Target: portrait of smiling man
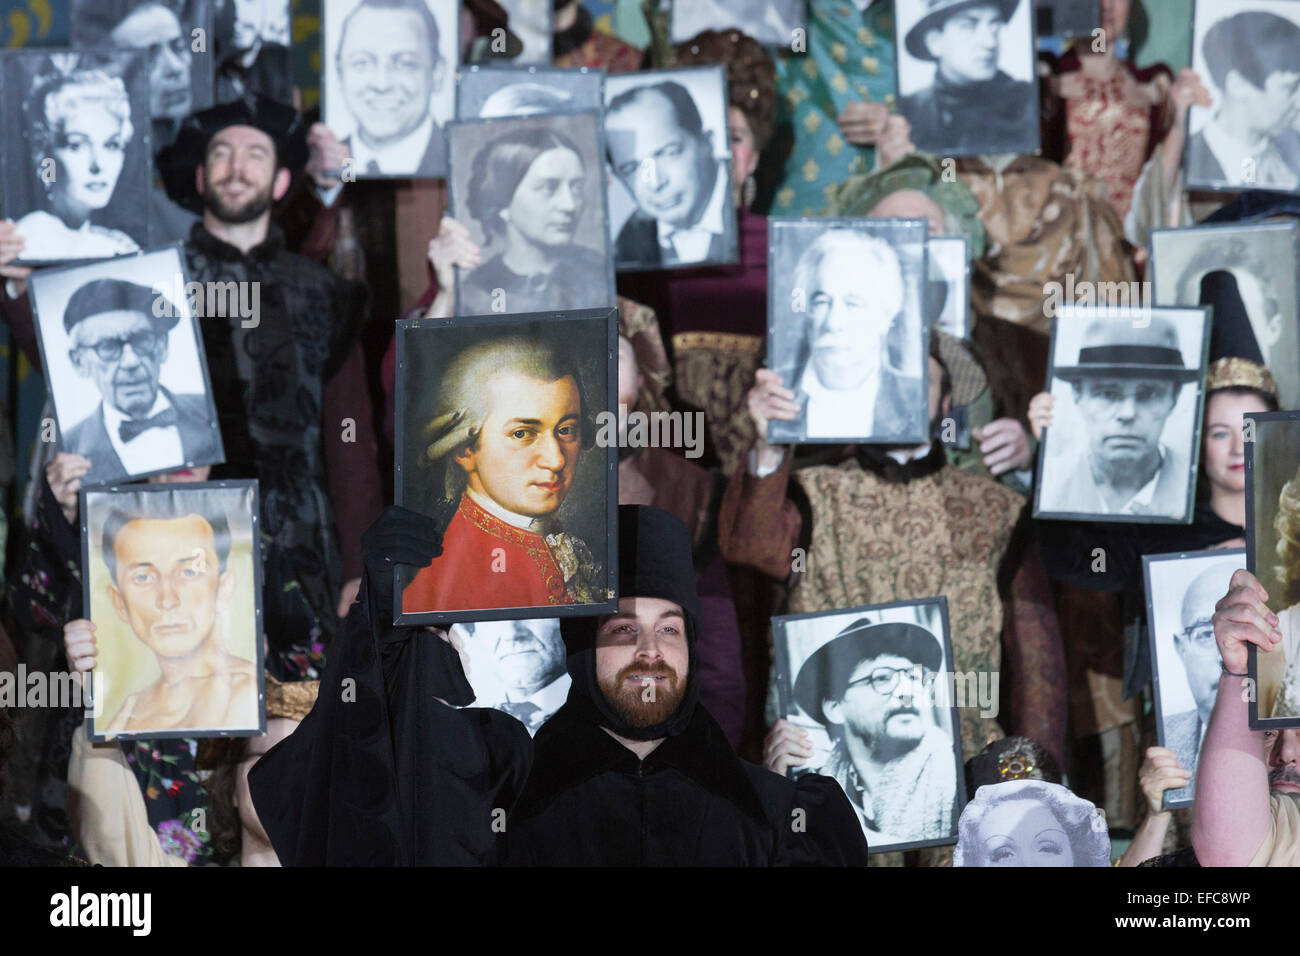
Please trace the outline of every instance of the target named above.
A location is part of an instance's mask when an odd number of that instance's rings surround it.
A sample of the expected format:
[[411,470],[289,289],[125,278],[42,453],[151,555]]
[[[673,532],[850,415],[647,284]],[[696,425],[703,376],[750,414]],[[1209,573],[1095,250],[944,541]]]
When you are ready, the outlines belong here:
[[[1038,100],[1031,29],[1023,30],[1023,45],[1003,51],[1009,22],[1027,18],[1026,8],[1032,0],[899,0],[896,10],[899,55],[899,111],[910,123],[910,139],[918,149],[938,155],[968,155],[986,153],[1033,153],[1039,145]],[[933,64],[933,80],[926,78],[925,64]],[[1016,77],[1005,71],[1002,65],[1013,63]],[[903,23],[914,22],[903,34]]]
[[[422,408],[411,407],[411,445],[404,439],[408,456],[418,447],[422,462],[407,460],[405,481],[427,481],[431,465],[435,483],[441,478],[440,512],[449,515],[440,555],[402,587],[401,613],[522,608],[605,602],[603,563],[584,540],[564,530],[559,511],[574,488],[580,457],[595,444],[594,408],[585,392],[578,347],[561,348],[558,333],[549,337],[505,330],[496,337],[482,337],[462,347],[440,372],[431,399],[416,386]],[[424,333],[423,343],[439,342],[438,330],[407,330],[407,335]],[[604,514],[603,503],[595,504],[593,514]]]
[[350,148],[356,177],[445,177],[448,167],[442,123],[452,118],[454,58],[449,61],[449,51],[454,55],[459,5],[441,0],[328,0],[324,5],[327,50],[332,48],[332,69],[325,73],[326,124],[335,129],[351,128],[353,132],[341,141]]
[[606,80],[605,142],[613,172],[637,204],[637,210],[621,225],[616,242],[616,267],[657,268],[736,259],[736,233],[729,156],[718,157],[714,139],[726,135],[725,98],[719,89],[717,116],[705,116],[698,101],[704,83],[721,83],[721,68],[666,71],[653,80],[640,73]]
[[[237,494],[251,502],[249,488],[103,493],[88,499],[88,521],[103,513],[102,530],[97,541],[109,578],[104,587],[116,618],[154,655],[160,674],[154,681],[128,695],[95,731],[107,735],[203,730],[257,731],[259,721],[257,662],[233,653],[231,648],[257,644],[236,609],[236,589],[252,589],[252,581],[241,581],[231,562],[233,540],[230,520],[217,501]],[[97,626],[109,680],[129,678],[112,663],[117,640],[102,619]],[[245,530],[241,549],[245,554],[252,548]],[[215,496],[209,503],[196,500],[201,493]]]
[[[161,384],[160,376],[169,354],[170,338],[178,324],[178,311],[146,285],[120,279],[96,278],[78,285],[62,313],[62,325],[69,337],[67,356],[77,376],[92,383],[101,400],[89,415],[63,430],[61,450],[86,457],[92,464],[85,483],[98,483],[180,467],[185,464],[209,464],[221,459],[220,438],[210,397],[202,393],[175,393]],[[55,380],[57,411],[59,389],[71,389],[75,382]],[[42,302],[44,289],[37,289],[37,303]],[[42,329],[48,345],[51,331]]]
[[[1153,313],[1144,325],[1137,314],[1091,317],[1083,312],[1063,315],[1056,322],[1086,322],[1074,365],[1057,365],[1052,378],[1069,384],[1069,391],[1058,394],[1073,402],[1084,427],[1087,445],[1071,453],[1054,455],[1049,443],[1072,441],[1072,434],[1059,428],[1046,431],[1045,463],[1040,480],[1037,513],[1085,514],[1100,520],[1183,519],[1190,507],[1192,476],[1190,462],[1195,449],[1199,401],[1192,421],[1169,429],[1170,419],[1184,387],[1203,378],[1203,369],[1185,365],[1178,327],[1170,316]],[[1203,328],[1204,315],[1189,309],[1178,318],[1192,317]]]

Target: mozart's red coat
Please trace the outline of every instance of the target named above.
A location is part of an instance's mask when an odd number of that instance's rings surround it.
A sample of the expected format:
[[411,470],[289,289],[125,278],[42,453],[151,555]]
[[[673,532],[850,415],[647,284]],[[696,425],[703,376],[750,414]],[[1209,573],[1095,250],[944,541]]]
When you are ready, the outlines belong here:
[[402,613],[539,606],[575,603],[566,591],[563,575],[543,535],[511,526],[480,507],[465,493],[442,541],[443,553],[415,576],[402,593]]

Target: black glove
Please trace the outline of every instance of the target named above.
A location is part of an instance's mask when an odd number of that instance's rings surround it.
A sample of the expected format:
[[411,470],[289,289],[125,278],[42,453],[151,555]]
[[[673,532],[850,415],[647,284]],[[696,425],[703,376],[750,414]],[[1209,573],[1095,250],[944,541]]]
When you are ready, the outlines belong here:
[[378,613],[378,619],[390,624],[394,619],[394,566],[400,564],[421,568],[442,554],[442,539],[454,509],[441,509],[435,517],[426,516],[399,506],[388,506],[361,536],[362,553],[372,608]]

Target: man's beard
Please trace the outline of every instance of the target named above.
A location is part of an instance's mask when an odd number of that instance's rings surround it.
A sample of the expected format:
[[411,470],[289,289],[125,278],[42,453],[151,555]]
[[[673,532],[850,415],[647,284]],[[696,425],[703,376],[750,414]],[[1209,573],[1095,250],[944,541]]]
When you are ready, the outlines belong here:
[[[203,198],[204,208],[222,222],[233,225],[246,223],[257,219],[270,209],[272,202],[272,187],[269,183],[264,190],[250,194],[241,206],[227,206],[221,199],[215,187],[221,187],[232,181],[229,178],[205,190]],[[245,180],[239,180],[245,185],[252,186]]]
[[[670,665],[663,663],[651,666],[642,665],[634,662],[619,671],[613,680],[599,679],[599,689],[615,715],[629,726],[637,728],[649,727],[663,722],[673,715],[681,704],[685,691],[684,682]],[[660,686],[659,681],[647,686],[641,682],[627,683],[631,675],[664,676],[668,679]],[[653,699],[647,700],[642,696],[653,689]]]
[[1270,789],[1275,788],[1278,783],[1284,782],[1292,784],[1296,786],[1300,786],[1300,772],[1294,767],[1290,765],[1285,765],[1274,769],[1269,774],[1269,781]]

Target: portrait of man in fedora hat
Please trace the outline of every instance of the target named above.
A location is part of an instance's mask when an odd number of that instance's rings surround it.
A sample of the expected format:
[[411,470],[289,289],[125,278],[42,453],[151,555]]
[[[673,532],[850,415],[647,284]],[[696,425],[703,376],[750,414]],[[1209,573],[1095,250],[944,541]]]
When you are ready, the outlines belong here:
[[[941,638],[922,625],[903,619],[917,614],[911,606],[855,618],[798,663],[796,648],[809,646],[790,632],[793,620],[782,625],[778,644],[789,652],[778,656],[778,669],[790,663],[792,708],[786,715],[796,720],[805,716],[823,727],[833,744],[828,759],[815,771],[835,779],[842,787],[858,815],[872,851],[955,837],[958,806],[957,758],[951,728],[937,717],[936,703],[947,704],[944,680],[946,654]],[[814,623],[839,627],[850,615],[835,611]]]
[[33,293],[61,438],[60,451],[85,457],[91,464],[83,483],[90,485],[194,465],[217,463],[223,456],[216,410],[205,387],[208,380],[197,332],[183,302],[172,302],[172,276],[179,271],[179,255],[174,248],[148,254],[121,278],[101,265],[71,269],[38,276],[33,280]]
[[[990,153],[1033,153],[1039,146],[1038,96],[1034,78],[1033,36],[1027,20],[1030,0],[899,0],[896,6],[896,43],[900,53],[898,64],[899,112],[911,123],[910,138],[919,150],[940,155],[957,156]],[[1013,22],[1024,27],[1015,31],[1013,40],[1008,26]]]
[[[1085,515],[1097,520],[1182,522],[1190,513],[1203,388],[1196,391],[1190,415],[1172,416],[1186,386],[1203,380],[1207,313],[1200,309],[1106,310],[1064,309],[1056,321],[1051,390],[1057,401],[1072,408],[1082,424],[1082,447],[1070,446],[1077,432],[1057,421],[1045,436],[1036,515]],[[1198,357],[1191,365],[1186,355]]]

